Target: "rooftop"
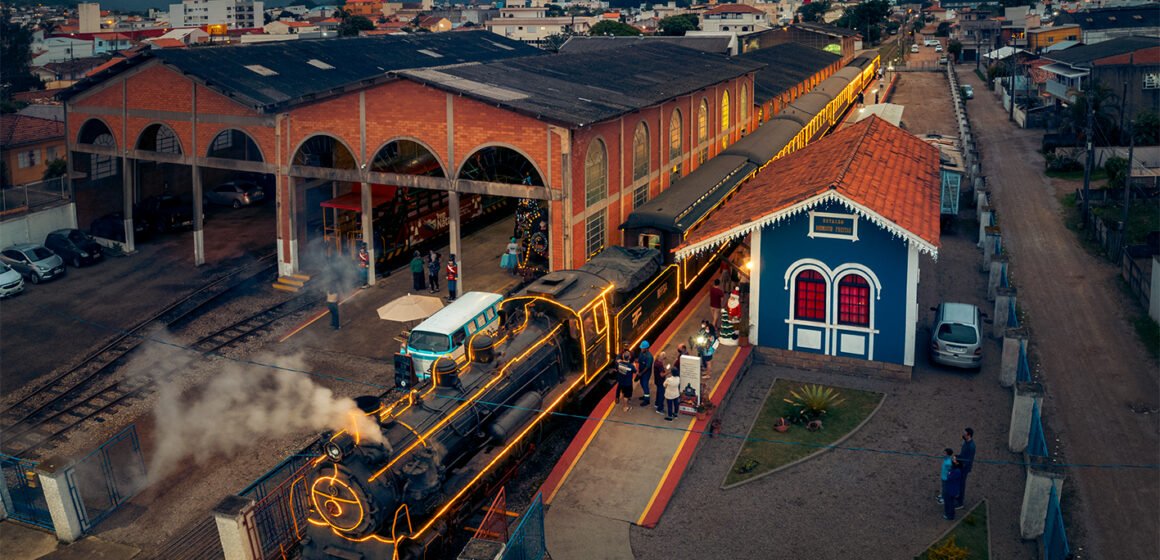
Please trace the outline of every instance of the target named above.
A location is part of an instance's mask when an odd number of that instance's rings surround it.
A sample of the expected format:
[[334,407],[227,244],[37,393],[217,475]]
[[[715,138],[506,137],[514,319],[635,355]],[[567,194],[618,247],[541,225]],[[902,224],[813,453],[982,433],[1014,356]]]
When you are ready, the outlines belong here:
[[740,191],[688,235],[684,244],[677,249],[677,258],[684,258],[828,201],[836,201],[895,235],[915,243],[921,251],[936,256],[939,244],[940,188],[938,149],[877,117],[870,117],[771,163],[741,187]]
[[155,59],[260,112],[273,112],[277,109],[368,86],[378,80],[389,79],[388,74],[398,70],[482,62],[544,54],[540,49],[484,31],[450,34],[427,34],[308,40],[235,46],[205,47],[194,49],[160,49],[128,60],[81,82],[68,95],[75,95],[134,65]]
[[765,12],[753,6],[742,4],[721,4],[704,12],[705,16],[722,14],[741,13],[762,14],[764,16]]
[[0,147],[9,148],[45,141],[64,138],[64,125],[63,121],[44,119],[17,113],[0,114]]
[[1085,30],[1121,29],[1126,28],[1153,28],[1160,27],[1160,11],[1153,2],[1142,5],[1100,8],[1070,13],[1064,12],[1055,17],[1055,21],[1057,25],[1069,23],[1075,23]]
[[1056,52],[1044,53],[1042,57],[1058,62],[1074,66],[1087,66],[1097,60],[1155,47],[1157,46],[1157,39],[1153,37],[1127,36],[1088,45],[1077,46]]
[[788,42],[741,54],[737,59],[769,64],[756,74],[754,88],[754,102],[759,104],[767,102],[841,59],[840,55],[835,54],[796,43]]
[[642,42],[618,50],[613,57],[609,51],[578,52],[507,60],[483,64],[470,64],[440,68],[405,70],[398,74],[425,84],[538,118],[570,126],[582,127],[611,119],[758,70],[764,66],[760,63],[727,58],[666,43]]
[[669,43],[705,52],[717,54],[728,54],[732,38],[727,36],[598,36],[594,37],[588,36],[574,35],[568,39],[560,49],[560,52],[569,53],[587,52],[619,48],[630,45],[652,43]]
[[792,27],[817,32],[833,36],[848,37],[853,37],[861,34],[857,31],[832,25],[813,22],[800,22],[792,25]]

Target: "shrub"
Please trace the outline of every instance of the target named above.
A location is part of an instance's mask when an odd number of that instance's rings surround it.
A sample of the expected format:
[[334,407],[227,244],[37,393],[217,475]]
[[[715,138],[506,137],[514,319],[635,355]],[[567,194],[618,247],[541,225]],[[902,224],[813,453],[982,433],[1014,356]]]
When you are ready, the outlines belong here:
[[958,546],[955,542],[955,537],[953,536],[942,543],[930,549],[927,556],[931,560],[965,560],[969,557],[970,553],[968,549]]
[[1078,160],[1066,155],[1061,155],[1054,153],[1050,153],[1046,155],[1046,171],[1063,172],[1083,171],[1083,166]]
[[790,398],[784,399],[790,409],[787,418],[796,423],[805,423],[823,416],[831,409],[841,404],[845,401],[834,388],[816,385],[805,385],[798,389],[790,391]]

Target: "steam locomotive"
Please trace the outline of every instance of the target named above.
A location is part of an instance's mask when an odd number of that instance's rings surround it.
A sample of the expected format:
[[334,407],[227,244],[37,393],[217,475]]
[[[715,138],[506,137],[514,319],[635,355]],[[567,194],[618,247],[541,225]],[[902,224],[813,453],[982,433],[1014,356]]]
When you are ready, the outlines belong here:
[[379,435],[345,431],[331,436],[304,481],[309,512],[302,547],[306,560],[434,557],[446,531],[461,521],[474,494],[498,476],[501,464],[519,454],[526,438],[547,416],[592,391],[620,349],[635,347],[690,293],[717,268],[713,265],[731,246],[679,263],[671,262],[671,252],[691,230],[760,168],[821,136],[836,124],[877,70],[880,59],[874,54],[857,58],[754,132],[641,207],[621,226],[631,247],[609,247],[576,270],[550,272],[501,304],[501,327],[494,337],[481,331],[472,336],[462,360],[441,359],[434,364],[431,378],[420,383],[402,360],[396,363],[395,389],[383,397],[364,399],[359,403],[378,426]]

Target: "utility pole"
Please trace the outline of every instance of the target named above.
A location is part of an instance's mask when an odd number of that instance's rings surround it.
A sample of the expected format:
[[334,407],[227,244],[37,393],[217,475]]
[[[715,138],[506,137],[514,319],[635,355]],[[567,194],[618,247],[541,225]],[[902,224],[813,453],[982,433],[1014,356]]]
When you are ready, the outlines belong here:
[[1009,59],[1009,85],[1008,92],[1010,97],[1009,118],[1010,121],[1014,121],[1013,114],[1016,101],[1015,87],[1016,49],[1012,46],[1012,52]]
[[1094,106],[1092,97],[1089,93],[1086,97],[1085,102],[1087,105],[1088,112],[1085,130],[1085,137],[1087,153],[1084,170],[1082,215],[1084,227],[1086,224],[1090,209],[1090,185],[1091,171],[1094,164],[1093,123],[1094,117]]
[[1121,234],[1123,237],[1121,240],[1121,246],[1127,245],[1127,234],[1130,206],[1132,169],[1134,154],[1134,135],[1132,132],[1134,122],[1129,122],[1128,128],[1129,140],[1128,160],[1124,180],[1124,202],[1123,204]]

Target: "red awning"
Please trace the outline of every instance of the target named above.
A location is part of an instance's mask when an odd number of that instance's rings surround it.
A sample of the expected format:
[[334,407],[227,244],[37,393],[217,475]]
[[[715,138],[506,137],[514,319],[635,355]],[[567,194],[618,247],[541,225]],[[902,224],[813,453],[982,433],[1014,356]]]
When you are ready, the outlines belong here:
[[[325,208],[331,208],[357,212],[361,212],[361,185],[355,184],[353,192],[321,202],[321,206]],[[398,187],[390,185],[377,185],[372,185],[372,208],[391,202],[394,198]]]

